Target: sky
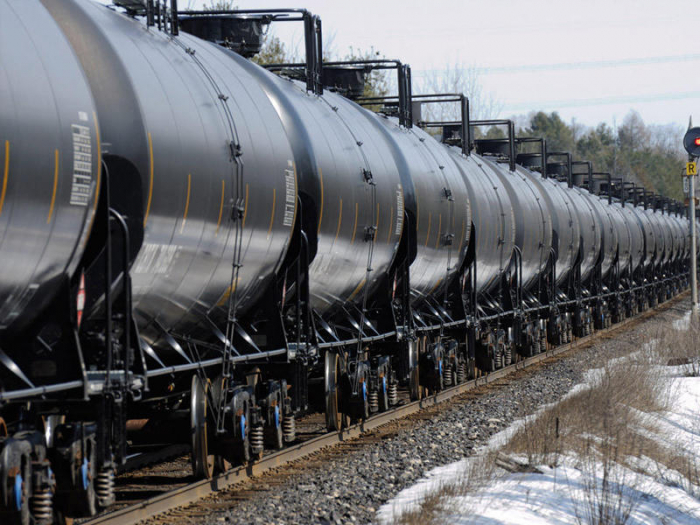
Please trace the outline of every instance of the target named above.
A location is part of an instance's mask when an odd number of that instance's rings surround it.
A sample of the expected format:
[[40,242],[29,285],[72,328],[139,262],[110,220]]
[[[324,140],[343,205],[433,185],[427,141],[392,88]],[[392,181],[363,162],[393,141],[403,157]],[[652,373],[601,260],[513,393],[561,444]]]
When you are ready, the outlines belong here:
[[[620,123],[630,110],[638,111],[646,123],[686,125],[692,113],[700,123],[700,50],[693,44],[697,39],[698,3],[685,0],[430,0],[355,0],[351,2],[322,0],[235,0],[238,8],[305,7],[322,18],[325,42],[340,56],[351,48],[365,50],[372,47],[388,58],[395,58],[411,65],[416,84],[427,76],[438,75],[447,68],[461,67],[476,73],[485,96],[494,100],[501,111],[498,117],[504,118],[537,110],[556,111],[569,123],[573,119],[585,125]],[[277,24],[276,34],[290,45],[303,49],[301,24]],[[211,0],[179,0],[180,7],[198,8]]]

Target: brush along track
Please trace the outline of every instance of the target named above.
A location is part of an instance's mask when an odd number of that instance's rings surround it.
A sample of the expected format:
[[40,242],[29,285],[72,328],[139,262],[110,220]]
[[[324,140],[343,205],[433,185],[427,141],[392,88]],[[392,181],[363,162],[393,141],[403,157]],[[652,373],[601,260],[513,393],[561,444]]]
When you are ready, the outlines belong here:
[[[139,501],[129,506],[97,517],[83,523],[90,524],[126,524],[135,523],[185,505],[267,472],[261,487],[254,484],[249,488],[226,496],[230,503],[208,501],[203,505],[172,512],[157,522],[167,523],[178,516],[205,517],[218,507],[227,508],[232,506],[234,501],[249,498],[282,483],[295,473],[293,462],[304,458],[303,467],[320,466],[330,458],[343,456],[349,452],[395,435],[404,427],[412,424],[418,420],[429,420],[442,408],[437,405],[449,399],[456,401],[476,396],[486,390],[506,384],[524,374],[532,373],[538,369],[537,365],[575,349],[584,348],[597,341],[613,338],[619,331],[630,329],[648,318],[666,310],[686,296],[686,292],[654,309],[606,329],[526,359],[480,378],[450,388],[422,400],[395,407],[391,410],[374,416],[341,432],[327,433],[269,455],[250,465],[236,467],[212,479],[186,484],[181,481],[181,486],[168,492]],[[180,459],[172,467],[180,469],[179,480],[185,480],[181,470],[189,471],[189,463],[184,459]]]

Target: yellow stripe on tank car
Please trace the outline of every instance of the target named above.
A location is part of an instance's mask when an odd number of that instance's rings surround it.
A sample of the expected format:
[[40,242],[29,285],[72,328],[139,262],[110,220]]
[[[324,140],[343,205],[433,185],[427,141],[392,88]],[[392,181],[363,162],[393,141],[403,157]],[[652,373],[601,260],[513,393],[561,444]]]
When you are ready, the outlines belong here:
[[273,188],[273,199],[269,226],[267,234],[267,238],[269,238],[271,233],[274,221],[275,212],[276,198],[276,190],[277,189]]
[[54,208],[57,190],[58,183],[59,169],[59,151],[57,148],[54,153],[55,166],[54,173],[54,177],[52,195],[51,199],[50,206],[47,218],[47,224],[51,223]]
[[427,295],[431,295],[438,287],[441,283],[442,282],[442,278],[440,278],[436,283],[429,291]]
[[347,301],[351,301],[360,291],[364,286],[366,282],[366,278],[363,278],[363,279],[348,298]]
[[429,240],[430,236],[431,224],[432,217],[432,213],[429,213],[429,217],[428,224],[427,233],[425,243],[425,247],[427,247]]
[[238,282],[240,282],[241,277],[239,276],[236,281],[233,285],[228,286],[226,290],[218,302],[217,301],[217,306],[223,306],[230,297],[232,293],[234,293],[237,287]]
[[242,222],[242,228],[245,228],[245,226],[247,215],[248,208],[249,188],[249,184],[246,184],[245,190],[245,194],[244,211]]
[[9,140],[5,140],[5,153],[4,166],[2,188],[0,192],[0,215],[2,214],[6,193],[7,187],[7,183],[9,175],[10,149],[10,144]]
[[320,234],[322,220],[323,216],[324,204],[324,190],[322,170],[319,165],[318,169],[320,182],[320,188],[321,192],[320,199],[320,207],[317,231],[317,234]]
[[144,217],[144,227],[146,226],[150,212],[151,205],[153,193],[154,169],[154,161],[152,141],[152,137],[150,131],[148,134],[149,160],[149,190],[146,209]]
[[357,225],[358,219],[359,205],[356,201],[355,206],[355,216],[353,230],[353,234],[351,240],[351,244],[354,244],[355,239],[356,235]]
[[180,230],[180,233],[183,233],[188,214],[190,200],[191,186],[191,174],[188,173],[187,186],[186,203],[184,212],[183,219]]
[[221,192],[220,207],[215,235],[215,236],[218,235],[219,230],[222,218],[223,209],[224,205],[225,185],[225,180],[221,180]]

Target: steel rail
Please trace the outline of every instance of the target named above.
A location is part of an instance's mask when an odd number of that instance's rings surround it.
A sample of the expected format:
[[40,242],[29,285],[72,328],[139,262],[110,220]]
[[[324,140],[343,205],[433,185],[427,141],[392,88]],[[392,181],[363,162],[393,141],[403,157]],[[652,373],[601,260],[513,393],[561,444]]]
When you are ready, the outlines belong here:
[[406,417],[423,409],[443,402],[472,389],[492,383],[507,376],[515,371],[524,369],[547,359],[583,346],[604,336],[621,330],[631,323],[644,320],[665,310],[689,294],[688,289],[655,308],[648,310],[605,329],[597,330],[593,334],[579,338],[570,343],[547,350],[535,356],[529,357],[484,376],[449,388],[420,400],[397,406],[386,412],[375,415],[364,421],[338,432],[328,433],[269,455],[249,465],[235,467],[209,480],[198,481],[127,507],[101,515],[82,523],[82,525],[127,525],[134,524],[170,510],[185,505],[276,468],[310,455],[323,449],[358,437],[365,433],[391,422]]

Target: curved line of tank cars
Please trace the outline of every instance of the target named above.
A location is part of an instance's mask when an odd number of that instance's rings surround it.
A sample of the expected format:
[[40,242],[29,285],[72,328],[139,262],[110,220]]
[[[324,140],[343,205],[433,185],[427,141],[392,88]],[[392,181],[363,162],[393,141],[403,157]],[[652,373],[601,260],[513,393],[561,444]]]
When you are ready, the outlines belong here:
[[[310,263],[305,281],[318,329],[341,339],[333,320],[365,306],[385,290],[396,290],[399,263],[410,263],[410,301],[415,310],[408,325],[421,322],[421,311],[434,312],[456,279],[463,288],[473,282],[486,310],[510,268],[514,250],[521,254],[523,290],[533,289],[556,252],[556,284],[563,287],[580,258],[580,278],[583,283],[600,263],[603,278],[644,268],[667,269],[689,258],[686,218],[602,199],[519,166],[513,173],[504,164],[476,154],[465,156],[418,128],[400,127],[396,120],[359,107],[336,93],[309,94],[303,85],[268,73],[265,69],[219,46],[182,33],[178,38],[87,0],[0,1],[0,507],[23,520],[31,512],[37,519],[50,519],[51,494],[75,515],[95,512],[95,491],[100,505],[112,498],[113,458],[123,459],[125,443],[121,432],[105,434],[106,420],[124,427],[126,418],[152,417],[154,405],[174,411],[187,409],[187,396],[191,384],[202,395],[202,384],[189,381],[204,360],[220,361],[221,346],[211,334],[225,340],[231,294],[239,318],[252,318],[281,272],[300,261],[300,232]],[[244,404],[232,401],[234,422],[246,438],[246,416],[285,424],[285,437],[294,430],[286,383],[296,383],[289,370],[304,372],[323,362],[317,350],[286,345],[280,360],[291,365],[260,365],[268,387],[249,390]],[[108,195],[111,207],[119,209],[131,236],[131,256],[116,240],[112,249],[130,259],[134,320],[111,328],[113,343],[105,343],[105,225],[100,217]],[[131,354],[104,378],[106,359],[113,359],[127,344],[125,332],[137,339]],[[375,361],[407,334],[395,333],[385,344],[367,345]],[[376,380],[395,382],[408,376],[399,363]],[[128,376],[126,406],[109,382]],[[276,334],[258,332],[252,342],[262,352]],[[109,292],[123,299],[124,276],[118,276]],[[203,339],[214,343],[195,350],[182,341]],[[288,281],[277,292],[300,297]],[[367,314],[368,333],[381,332]],[[453,332],[442,331],[445,352]],[[476,253],[476,266],[467,264],[468,253]],[[349,369],[325,371],[327,379]],[[544,330],[546,320],[535,318],[535,327]],[[369,376],[360,377],[365,396]]]

